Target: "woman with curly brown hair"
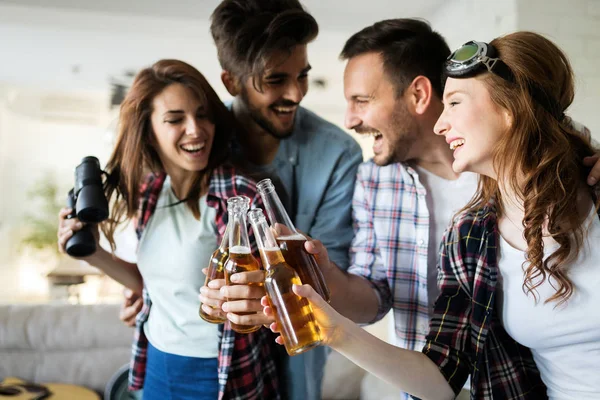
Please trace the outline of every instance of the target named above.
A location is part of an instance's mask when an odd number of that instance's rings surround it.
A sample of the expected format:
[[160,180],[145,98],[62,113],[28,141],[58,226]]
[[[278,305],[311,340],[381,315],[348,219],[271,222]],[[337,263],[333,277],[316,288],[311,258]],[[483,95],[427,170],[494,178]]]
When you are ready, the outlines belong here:
[[444,236],[438,268],[438,283],[441,293],[436,301],[426,345],[420,354],[388,345],[371,336],[338,314],[306,285],[295,287],[296,293],[310,299],[327,344],[363,367],[415,396],[430,399],[449,399],[459,392],[470,375],[472,399],[600,399],[600,225],[597,190],[587,186],[583,159],[594,154],[594,149],[573,127],[572,121],[563,114],[574,98],[573,73],[566,56],[550,41],[535,33],[517,32],[494,40],[490,43],[470,42],[451,54],[444,66],[447,79],[443,96],[444,110],[435,127],[436,134],[443,135],[454,153],[453,169],[457,172],[472,171],[480,174],[479,189],[473,199],[454,219]]

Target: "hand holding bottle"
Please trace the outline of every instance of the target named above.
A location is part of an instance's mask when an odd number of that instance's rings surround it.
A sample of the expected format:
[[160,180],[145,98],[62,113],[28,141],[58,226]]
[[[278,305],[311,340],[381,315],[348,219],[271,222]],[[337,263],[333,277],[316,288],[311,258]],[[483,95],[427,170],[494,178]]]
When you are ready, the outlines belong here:
[[220,291],[222,296],[226,299],[229,299],[222,304],[222,310],[231,322],[241,325],[268,325],[273,321],[273,317],[266,317],[262,311],[262,307],[260,300],[265,294],[265,290],[263,285],[265,278],[265,270],[255,270],[257,271],[242,272],[231,275],[231,280],[234,286],[223,286]]
[[308,238],[296,229],[280,199],[275,190],[275,188],[270,179],[264,179],[257,183],[257,189],[263,201],[267,215],[268,215],[275,238],[285,260],[298,274],[302,282],[309,284],[328,302],[330,299],[330,291],[327,285],[323,274],[314,257],[306,251],[305,246]]
[[[222,295],[220,290],[225,284],[225,278],[221,279],[214,279],[204,283],[206,284],[201,287],[199,297],[201,304],[201,317],[209,322],[208,320],[219,321],[224,321],[227,319],[226,314],[222,309],[222,305],[226,300],[225,296]],[[202,270],[205,275],[209,274],[208,268]]]
[[[307,284],[301,285],[293,285],[293,292],[297,295],[307,299],[311,305],[314,317],[319,327],[322,340],[322,345],[326,345],[334,347],[339,343],[343,342],[349,327],[355,324],[337,312],[319,295],[315,291],[311,286]],[[265,296],[261,300],[264,314],[269,317],[274,317],[274,312]],[[281,333],[281,327],[274,321],[270,326],[271,330],[276,333]],[[283,345],[283,339],[279,335],[276,340],[277,343]]]
[[[199,298],[202,304],[202,310],[211,317],[218,319],[228,319],[233,322],[248,325],[268,325],[273,322],[273,318],[265,316],[262,312],[262,307],[259,300],[265,295],[265,291],[263,287],[258,285],[264,282],[265,271],[259,270],[260,271],[243,272],[237,273],[231,276],[232,282],[236,284],[235,286],[226,286],[225,279],[215,279],[209,282],[207,286],[203,286],[200,290]],[[244,313],[259,313],[254,315]]]

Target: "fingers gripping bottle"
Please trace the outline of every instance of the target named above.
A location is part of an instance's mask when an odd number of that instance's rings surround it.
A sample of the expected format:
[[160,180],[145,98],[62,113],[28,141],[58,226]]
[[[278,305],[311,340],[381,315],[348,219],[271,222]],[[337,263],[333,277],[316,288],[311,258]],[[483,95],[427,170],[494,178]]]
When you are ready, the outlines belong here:
[[262,211],[258,209],[254,209],[248,212],[249,219],[255,234],[262,261],[267,272],[265,280],[265,287],[270,305],[274,311],[276,321],[280,327],[282,337],[287,353],[291,356],[299,354],[320,344],[321,340],[319,328],[315,321],[311,307],[307,300],[295,294],[292,290],[293,284],[302,284],[298,274],[285,261],[278,245]]
[[[225,232],[222,238],[221,243],[218,249],[214,251],[210,258],[204,286],[208,286],[209,282],[216,279],[225,279],[225,275],[224,266],[229,257],[229,233],[232,222],[231,211],[233,208],[233,204],[242,201],[246,203],[249,209],[249,199],[246,197],[237,196],[235,197],[229,198],[227,202],[228,206],[229,217]],[[202,302],[200,305],[199,314],[201,318],[208,322],[218,324],[223,323],[228,319],[224,318],[214,317],[209,315],[202,310]]]
[[[231,275],[241,272],[260,270],[260,265],[251,252],[251,248],[248,235],[246,215],[249,208],[249,199],[242,197],[239,201],[231,202],[228,201],[228,206],[229,222],[230,226],[228,235],[229,237],[229,257],[224,266],[226,286],[233,286],[230,280]],[[231,322],[231,326],[233,330],[239,333],[248,333],[253,332],[261,328],[261,325],[241,325]],[[249,313],[235,313],[242,315],[254,314],[254,311]],[[229,302],[236,299],[228,299]],[[251,284],[250,285],[263,285],[261,284]]]
[[294,225],[288,215],[270,179],[265,179],[258,182],[257,187],[259,193],[263,200],[268,217],[276,233],[276,239],[285,260],[298,274],[303,283],[311,285],[314,289],[322,298],[328,302],[330,301],[330,292],[322,273],[314,257],[306,251],[304,245],[307,240],[307,238],[296,230]]

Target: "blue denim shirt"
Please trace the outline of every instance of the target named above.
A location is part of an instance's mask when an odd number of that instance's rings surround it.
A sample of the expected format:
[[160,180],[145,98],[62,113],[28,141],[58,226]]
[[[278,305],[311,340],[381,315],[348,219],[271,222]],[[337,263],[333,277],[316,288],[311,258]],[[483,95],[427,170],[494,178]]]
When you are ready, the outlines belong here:
[[[340,268],[346,270],[349,265],[348,251],[353,237],[352,220],[352,199],[358,166],[363,160],[362,151],[357,142],[348,134],[338,127],[304,108],[298,107],[294,130],[291,136],[280,141],[279,147],[273,162],[267,166],[250,166],[251,169],[259,170],[273,179],[281,199],[296,228],[321,241],[327,249],[330,257]],[[284,192],[279,189],[282,184]]]
[[348,252],[353,236],[351,208],[354,185],[359,164],[363,161],[362,150],[356,141],[344,131],[308,110],[300,107],[296,118],[294,132],[288,139],[282,140],[272,165],[290,198],[288,210],[297,228],[313,238],[321,240],[327,249],[330,257],[339,267],[345,270],[349,265],[349,256]]
[[[271,165],[254,167],[259,171],[273,177],[279,194],[296,228],[321,241],[327,249],[330,257],[339,267],[345,270],[349,267],[349,249],[353,237],[352,216],[352,200],[358,167],[363,160],[362,150],[356,141],[348,134],[338,127],[304,108],[298,107],[294,130],[291,136],[281,140],[275,157]],[[327,347],[318,347],[308,352],[289,358],[287,383],[288,389],[288,397],[292,400],[319,400],[321,396],[321,385],[326,359]],[[283,186],[284,192],[279,189],[278,185]]]

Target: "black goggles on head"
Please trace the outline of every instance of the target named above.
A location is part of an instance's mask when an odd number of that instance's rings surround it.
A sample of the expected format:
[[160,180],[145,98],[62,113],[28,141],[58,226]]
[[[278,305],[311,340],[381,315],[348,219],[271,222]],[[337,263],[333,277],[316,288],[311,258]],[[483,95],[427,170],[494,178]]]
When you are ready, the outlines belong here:
[[[516,84],[515,76],[507,64],[502,61],[497,55],[496,49],[491,45],[485,42],[469,41],[463,45],[449,56],[444,64],[444,72],[447,77],[458,78],[467,78],[475,76],[482,72],[489,71],[512,83]],[[564,114],[558,103],[552,98],[538,85],[534,82],[529,82],[528,86],[528,90],[533,99],[537,102],[548,112],[560,121],[564,118]]]

